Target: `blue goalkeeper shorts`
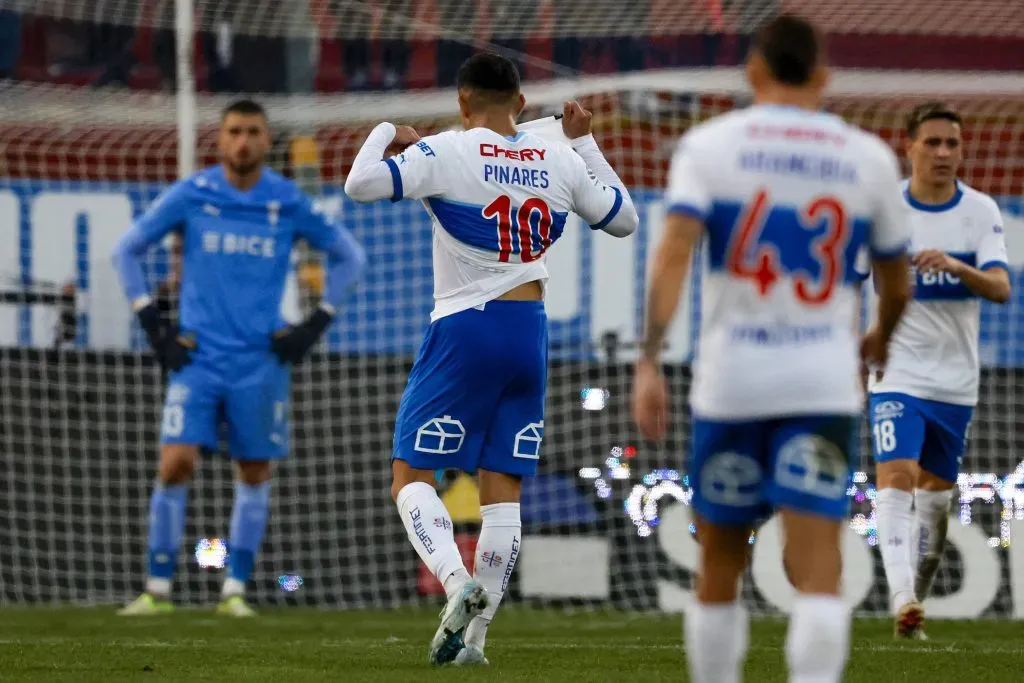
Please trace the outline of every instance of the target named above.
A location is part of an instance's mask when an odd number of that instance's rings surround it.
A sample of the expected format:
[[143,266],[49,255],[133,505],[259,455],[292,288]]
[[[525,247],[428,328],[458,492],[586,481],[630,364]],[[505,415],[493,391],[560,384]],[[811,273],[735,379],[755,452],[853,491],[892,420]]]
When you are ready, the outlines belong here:
[[498,301],[488,302],[482,310],[468,309],[436,320],[429,325],[409,377],[397,414],[392,457],[405,461],[413,468],[431,470],[457,469],[472,473],[479,469],[521,476],[533,475],[537,471],[543,434],[548,352],[547,320],[542,301]]
[[849,505],[847,493],[851,478],[857,419],[847,415],[822,415],[743,421],[719,421],[694,417],[692,447],[686,469],[693,492],[691,505],[701,518],[718,525],[752,527],[780,508],[815,514],[838,520],[847,516]]
[[871,394],[869,404],[873,452],[876,462],[880,463],[900,459],[909,459],[918,462],[921,468],[948,482],[956,482],[966,449],[969,428],[973,414],[973,407],[917,398],[903,393],[883,392]]
[[224,356],[212,357],[199,351],[193,357],[193,362],[176,372],[170,372],[163,413],[160,439],[162,444],[186,444],[217,450],[221,425],[226,426],[229,451],[233,459],[259,461],[281,458],[288,453],[290,373],[288,366],[280,364],[276,356],[265,350],[236,353],[227,360]]

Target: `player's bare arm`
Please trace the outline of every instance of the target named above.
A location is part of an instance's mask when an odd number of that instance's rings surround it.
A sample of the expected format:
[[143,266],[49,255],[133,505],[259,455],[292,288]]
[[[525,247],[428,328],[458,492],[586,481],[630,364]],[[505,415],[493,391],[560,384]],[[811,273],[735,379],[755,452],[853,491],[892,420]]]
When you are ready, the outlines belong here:
[[920,271],[928,273],[946,273],[959,279],[972,293],[989,301],[1002,304],[1007,302],[1011,295],[1011,285],[1008,271],[1000,265],[982,270],[966,263],[940,250],[929,249],[916,254],[913,259],[913,265]]
[[640,357],[636,365],[633,403],[634,417],[643,435],[647,438],[657,440],[664,438],[669,422],[669,407],[667,387],[658,360],[667,330],[675,314],[694,249],[703,231],[703,224],[695,218],[671,213],[667,219],[664,236],[656,251],[651,276],[651,285],[647,300],[645,330]]
[[865,334],[861,346],[862,370],[883,370],[888,358],[888,346],[910,299],[911,293],[910,282],[906,275],[909,265],[908,258],[904,255],[894,259],[874,260],[872,267],[879,294],[877,324]]

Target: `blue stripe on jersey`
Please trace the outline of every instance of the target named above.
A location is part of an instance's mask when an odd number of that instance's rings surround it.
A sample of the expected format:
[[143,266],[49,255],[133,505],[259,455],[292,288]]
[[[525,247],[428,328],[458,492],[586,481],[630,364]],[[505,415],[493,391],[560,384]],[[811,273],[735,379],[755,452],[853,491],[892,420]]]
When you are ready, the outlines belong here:
[[[822,268],[821,257],[814,248],[815,241],[824,236],[828,227],[822,219],[814,229],[808,229],[801,221],[797,210],[787,206],[773,206],[761,229],[758,244],[774,246],[784,274],[793,274],[802,270],[812,278],[820,277]],[[731,238],[738,228],[738,224],[744,205],[736,202],[715,201],[705,222],[708,239],[709,263],[711,270],[723,270],[726,265],[726,253]],[[871,221],[858,218],[852,221],[852,233],[846,243],[843,259],[843,284],[855,284],[862,281],[855,268],[858,252],[865,243],[871,227]],[[752,243],[748,249],[747,259],[752,260],[755,249]]]
[[385,160],[385,161],[391,173],[393,184],[393,195],[391,199],[392,202],[397,202],[403,199],[404,191],[402,178],[397,164],[392,157]]
[[[494,252],[500,251],[498,224],[496,217],[484,218],[483,213],[484,207],[431,196],[427,201],[431,210],[443,228],[455,238],[464,244]],[[552,244],[560,237],[564,229],[568,214],[564,212],[551,212],[552,222],[549,233],[549,239]],[[531,240],[532,246],[531,251],[535,252],[540,251],[539,214],[536,210],[530,212]],[[519,206],[512,209],[511,253],[518,254],[522,252],[517,220]]]
[[591,229],[596,230],[603,229],[617,214],[621,208],[623,201],[621,191],[615,187],[610,187],[615,193],[615,200],[610,210],[602,220],[595,224],[590,225]]
[[[975,294],[957,278],[945,273],[923,273],[915,269],[915,284],[914,299],[920,301],[935,301],[968,300],[978,298]],[[950,256],[954,257],[972,267],[976,265],[976,254],[972,252],[946,252]]]
[[994,268],[1001,268],[1005,270],[1009,271],[1009,267],[1008,263],[1003,261],[997,260],[992,260],[994,261],[989,261],[980,266],[979,270],[985,271]]

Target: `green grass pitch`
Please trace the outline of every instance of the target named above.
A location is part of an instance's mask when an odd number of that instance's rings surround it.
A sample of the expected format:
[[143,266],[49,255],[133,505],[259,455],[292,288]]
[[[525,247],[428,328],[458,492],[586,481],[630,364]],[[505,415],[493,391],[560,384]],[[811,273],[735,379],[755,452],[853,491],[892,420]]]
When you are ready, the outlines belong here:
[[[436,611],[344,612],[301,609],[267,610],[257,619],[244,621],[213,616],[211,611],[187,609],[164,617],[126,619],[115,616],[113,608],[14,608],[0,610],[0,680],[92,682],[155,681],[262,681],[284,683],[323,681],[455,681],[617,681],[687,681],[681,642],[681,618],[594,612],[565,616],[555,612],[512,608],[502,610],[490,631],[487,652],[492,664],[486,669],[433,668],[426,663],[427,646],[436,626]],[[935,622],[928,625],[931,641],[910,643],[893,642],[889,621],[867,620],[856,622],[846,683],[1004,682],[1024,679],[1024,625],[1020,622]],[[783,642],[786,624],[778,619],[754,622],[745,681],[767,683],[785,681]]]

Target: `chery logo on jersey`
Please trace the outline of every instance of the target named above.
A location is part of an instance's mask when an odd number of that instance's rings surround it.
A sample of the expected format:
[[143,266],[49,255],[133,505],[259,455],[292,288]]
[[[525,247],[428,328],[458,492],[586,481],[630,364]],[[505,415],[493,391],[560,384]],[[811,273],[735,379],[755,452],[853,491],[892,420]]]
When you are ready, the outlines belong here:
[[480,155],[484,157],[492,157],[528,161],[539,160],[544,161],[546,150],[542,149],[530,148],[519,150],[508,150],[493,144],[483,143],[480,146]]

